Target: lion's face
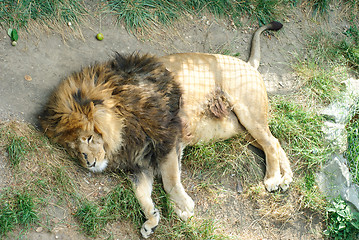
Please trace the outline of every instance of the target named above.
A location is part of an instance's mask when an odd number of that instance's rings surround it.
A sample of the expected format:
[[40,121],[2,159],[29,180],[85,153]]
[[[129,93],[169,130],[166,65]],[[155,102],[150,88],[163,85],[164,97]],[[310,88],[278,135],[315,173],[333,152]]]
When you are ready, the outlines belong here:
[[102,172],[107,166],[108,161],[105,157],[104,141],[100,135],[96,133],[82,132],[78,135],[78,139],[74,142],[70,143],[69,145],[77,156],[79,160],[81,165],[93,172]]

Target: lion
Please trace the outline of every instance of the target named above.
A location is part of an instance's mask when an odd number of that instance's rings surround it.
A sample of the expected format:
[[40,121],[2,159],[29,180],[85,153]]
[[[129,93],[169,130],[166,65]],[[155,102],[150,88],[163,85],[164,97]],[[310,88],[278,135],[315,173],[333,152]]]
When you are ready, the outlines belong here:
[[204,142],[230,138],[243,131],[247,132],[247,140],[253,145],[263,150],[266,157],[266,169],[264,184],[268,191],[274,191],[280,188],[285,191],[292,181],[293,174],[287,157],[279,142],[271,133],[268,126],[268,99],[263,79],[257,70],[260,58],[260,34],[266,30],[279,30],[283,25],[277,21],[260,27],[253,35],[251,51],[248,63],[233,57],[216,54],[194,53],[182,53],[159,57],[135,53],[128,55],[115,54],[115,58],[103,63],[97,63],[69,76],[59,84],[49,99],[41,118],[41,124],[46,135],[54,141],[64,146],[77,157],[82,166],[94,172],[102,172],[106,169],[123,169],[129,172],[135,194],[143,210],[146,219],[140,231],[144,238],[148,238],[159,224],[160,215],[151,198],[153,180],[156,175],[161,176],[164,188],[173,202],[175,211],[183,221],[194,215],[194,202],[185,191],[181,182],[180,169],[182,151],[186,146]]

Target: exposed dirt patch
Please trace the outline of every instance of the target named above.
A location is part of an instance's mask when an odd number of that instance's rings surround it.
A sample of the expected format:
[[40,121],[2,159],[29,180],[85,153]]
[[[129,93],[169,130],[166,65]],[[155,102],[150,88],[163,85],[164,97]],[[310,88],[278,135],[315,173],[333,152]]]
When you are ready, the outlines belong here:
[[[51,90],[66,76],[95,61],[103,61],[109,58],[114,52],[127,53],[138,51],[161,55],[178,52],[202,52],[219,53],[224,52],[239,53],[240,58],[247,59],[251,35],[256,26],[245,26],[234,30],[227,22],[214,19],[210,16],[200,16],[199,18],[176,25],[173,29],[166,30],[159,34],[151,34],[151,41],[140,41],[121,26],[116,26],[111,19],[101,19],[101,30],[98,26],[100,19],[94,19],[93,23],[81,29],[84,40],[70,36],[66,41],[58,34],[50,32],[22,35],[16,47],[12,47],[5,28],[0,30],[0,119],[21,119],[36,125],[38,115],[44,105]],[[200,178],[184,170],[183,177],[184,185],[196,203],[196,218],[204,218],[213,219],[217,222],[218,230],[235,239],[321,239],[322,223],[320,217],[307,210],[301,210],[295,188],[274,197],[266,193],[260,182],[250,187],[243,185],[243,194],[238,194],[238,178],[219,179],[215,188],[206,189],[196,188],[201,182]],[[262,58],[259,70],[263,75],[270,94],[281,94],[296,91],[300,84],[288,63],[297,53],[301,53],[305,36],[314,29],[322,28],[340,33],[346,23],[337,19],[334,12],[329,21],[317,22],[308,20],[303,12],[296,12],[285,20],[283,30],[273,35],[262,36]],[[88,239],[79,230],[72,217],[72,210],[59,207],[55,203],[47,207],[42,217],[51,222],[52,229],[30,229],[25,235],[27,239]],[[106,175],[91,177],[85,172],[79,171],[77,176],[90,186],[99,187],[84,189],[90,198],[96,198],[106,193],[100,186],[110,188],[114,184],[108,184]],[[109,223],[106,231],[111,232],[114,239],[139,239],[138,229],[128,222]],[[13,180],[4,146],[0,146],[0,189],[11,185]],[[101,42],[96,40],[95,36],[100,30],[106,38]],[[21,229],[9,235],[9,239],[16,239]],[[26,75],[31,76],[31,81],[24,80]]]

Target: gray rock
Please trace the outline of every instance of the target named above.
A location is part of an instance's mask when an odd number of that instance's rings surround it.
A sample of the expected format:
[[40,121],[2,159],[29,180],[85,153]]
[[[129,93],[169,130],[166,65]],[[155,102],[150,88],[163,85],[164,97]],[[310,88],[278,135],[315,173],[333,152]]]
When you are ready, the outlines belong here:
[[341,98],[321,111],[321,114],[326,117],[327,121],[324,123],[323,130],[327,143],[336,150],[336,155],[332,156],[326,165],[322,168],[321,172],[317,174],[316,179],[319,189],[326,195],[329,200],[333,200],[339,196],[344,200],[351,203],[355,207],[358,212],[359,210],[359,187],[352,182],[350,173],[347,166],[347,162],[342,153],[347,149],[347,133],[345,126],[352,117],[353,115],[353,110],[358,103],[359,95],[359,80],[353,79],[349,79],[345,82],[346,86],[346,91]]
[[334,147],[339,153],[343,153],[347,148],[347,132],[345,128],[345,124],[340,123],[336,123],[328,121],[325,121],[322,130],[324,132],[324,136],[327,143]]
[[353,79],[347,79],[349,80],[345,81],[346,87],[346,91],[341,98],[337,101],[331,104],[325,108],[320,112],[320,114],[326,117],[328,121],[345,124],[351,116],[352,112],[352,107],[357,103],[359,96],[359,80]]
[[348,168],[346,164],[346,159],[341,155],[336,155],[323,167],[321,172],[317,174],[316,178],[318,185],[319,189],[326,195],[329,200],[333,200],[339,196],[341,196],[343,200],[350,202],[355,207],[358,212],[359,210],[359,187],[351,182],[351,176]]

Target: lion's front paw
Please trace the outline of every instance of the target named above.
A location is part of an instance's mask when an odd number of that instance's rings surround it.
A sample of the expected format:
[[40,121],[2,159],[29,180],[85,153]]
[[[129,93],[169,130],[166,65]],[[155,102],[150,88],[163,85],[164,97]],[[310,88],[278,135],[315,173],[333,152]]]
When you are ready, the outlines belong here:
[[186,196],[182,201],[175,203],[174,209],[176,213],[183,221],[187,221],[188,219],[194,215],[194,207],[195,205],[193,200],[188,196]]
[[146,238],[150,237],[151,234],[154,233],[154,232],[158,225],[160,219],[160,215],[158,209],[155,209],[152,216],[143,224],[140,231],[143,238]]

